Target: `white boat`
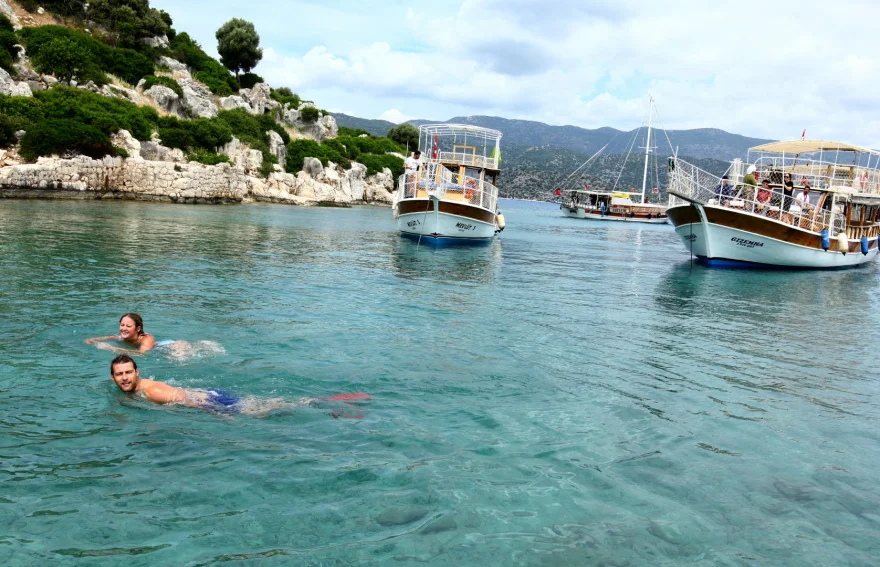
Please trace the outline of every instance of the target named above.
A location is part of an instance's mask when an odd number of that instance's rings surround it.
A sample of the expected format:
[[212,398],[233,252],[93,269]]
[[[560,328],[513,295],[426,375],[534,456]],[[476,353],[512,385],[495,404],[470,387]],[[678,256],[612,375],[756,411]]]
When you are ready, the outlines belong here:
[[[654,102],[651,97],[645,148],[645,155],[642,187],[641,192],[629,191],[602,191],[585,189],[571,190],[564,192],[560,206],[564,216],[573,218],[599,220],[661,224],[667,223],[666,208],[663,204],[647,202],[646,195],[649,163],[651,156],[651,137]],[[597,153],[576,171],[580,170],[599,154]],[[626,167],[626,158],[620,168]]]
[[[801,140],[775,142],[751,148],[746,161],[734,160],[729,170],[730,186],[723,189],[719,178],[680,159],[670,159],[668,216],[685,245],[699,261],[712,265],[800,268],[839,268],[860,265],[877,258],[880,233],[880,152],[840,142]],[[756,182],[768,181],[768,191],[754,186],[746,176],[753,167]],[[795,186],[792,197],[782,193],[783,181],[787,175]],[[812,187],[807,200],[797,201],[805,181]]]
[[467,125],[449,124],[430,124],[419,127],[420,138],[419,149],[422,153],[420,168],[416,174],[406,173],[400,177],[394,200],[393,211],[401,235],[432,243],[453,243],[488,242],[504,228],[504,221],[497,208],[498,190],[496,185],[501,163],[500,145],[501,131]]

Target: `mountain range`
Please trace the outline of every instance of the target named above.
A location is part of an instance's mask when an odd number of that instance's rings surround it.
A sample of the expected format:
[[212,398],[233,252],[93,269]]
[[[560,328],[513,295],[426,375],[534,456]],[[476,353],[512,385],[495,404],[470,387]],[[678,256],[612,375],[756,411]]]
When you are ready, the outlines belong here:
[[[430,123],[459,123],[494,129],[502,132],[502,173],[498,188],[504,197],[551,199],[556,188],[575,189],[586,183],[598,188],[617,188],[641,187],[644,164],[643,159],[645,128],[623,131],[608,127],[589,129],[572,126],[554,126],[539,122],[488,116],[453,117],[444,121],[414,120],[408,121],[415,126]],[[745,158],[748,148],[762,144],[770,140],[748,137],[712,128],[686,130],[652,130],[652,145],[655,149],[650,168],[654,186],[665,187],[665,156],[673,155],[673,148],[678,147],[678,155],[711,172],[721,175],[727,168],[732,158]],[[359,118],[343,114],[333,114],[339,126],[362,129],[375,135],[384,136],[395,124],[388,121]],[[566,180],[567,176],[605,145],[609,145],[584,174]],[[627,160],[624,156],[631,147],[633,153]]]

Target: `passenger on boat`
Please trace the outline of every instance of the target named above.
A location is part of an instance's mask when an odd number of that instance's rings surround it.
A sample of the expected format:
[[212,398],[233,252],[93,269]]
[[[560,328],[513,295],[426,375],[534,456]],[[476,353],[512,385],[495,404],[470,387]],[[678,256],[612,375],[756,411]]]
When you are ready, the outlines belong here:
[[793,195],[794,187],[790,173],[785,173],[782,190],[783,196],[781,210],[782,208],[782,218],[783,222],[791,223],[791,216],[789,212],[792,203],[794,199]]
[[769,204],[772,195],[768,180],[764,179],[761,184],[761,188],[758,190],[756,198],[756,212],[760,214],[764,212],[765,207]]
[[806,211],[813,208],[813,206],[810,200],[811,189],[808,181],[804,179],[804,187],[802,192],[798,196],[796,200],[798,204],[802,210]]
[[98,348],[114,351],[123,352],[128,352],[129,349],[116,348],[106,344],[106,341],[115,340],[120,341],[142,353],[149,351],[155,346],[156,342],[154,337],[144,331],[143,319],[136,313],[127,313],[120,318],[119,325],[119,335],[96,337],[85,340],[86,344],[97,344]]
[[406,197],[412,197],[416,196],[416,175],[420,166],[420,151],[416,150],[412,155],[405,160],[406,186]]
[[725,174],[721,179],[721,183],[715,186],[714,193],[719,196],[720,204],[723,206],[729,206],[730,201],[730,197],[733,193],[733,187],[729,183],[729,177]]
[[738,191],[740,198],[746,201],[750,201],[753,197],[755,188],[757,185],[757,181],[754,175],[756,168],[754,165],[750,165],[747,169],[746,175],[744,176],[742,185],[739,186],[739,191]]

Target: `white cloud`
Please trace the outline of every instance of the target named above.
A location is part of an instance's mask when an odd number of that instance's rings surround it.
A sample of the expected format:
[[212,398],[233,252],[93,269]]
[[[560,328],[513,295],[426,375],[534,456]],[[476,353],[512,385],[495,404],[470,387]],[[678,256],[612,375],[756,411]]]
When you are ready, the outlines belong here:
[[382,113],[379,117],[380,119],[388,121],[397,124],[413,119],[414,117],[405,115],[394,107]]
[[[726,6],[694,0],[650,4],[635,0],[548,3],[537,0],[464,0],[457,4],[393,6],[380,9],[386,21],[380,38],[369,26],[359,25],[343,29],[337,18],[315,18],[312,26],[330,26],[320,40],[299,51],[269,44],[258,72],[275,86],[289,86],[322,106],[350,108],[357,116],[377,116],[391,107],[404,116],[441,119],[463,114],[488,114],[589,127],[633,128],[646,120],[648,94],[653,94],[667,128],[719,127],[736,133],[772,138],[797,137],[804,127],[811,134],[880,147],[876,116],[880,77],[872,57],[874,22],[880,20],[880,4],[859,2],[848,9],[846,1],[805,6],[802,2],[749,0]],[[353,3],[346,10],[346,22],[375,19],[377,9]]]

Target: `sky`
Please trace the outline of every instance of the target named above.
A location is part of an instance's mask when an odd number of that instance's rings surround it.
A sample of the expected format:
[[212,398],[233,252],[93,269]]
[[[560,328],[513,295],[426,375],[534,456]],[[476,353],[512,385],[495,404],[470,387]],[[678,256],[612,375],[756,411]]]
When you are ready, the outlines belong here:
[[774,139],[798,139],[806,129],[808,139],[831,139],[880,148],[880,63],[872,49],[880,24],[880,2],[841,0],[823,3],[755,0],[708,2],[704,0],[638,1],[469,0],[448,2],[360,1],[309,2],[270,0],[250,3],[228,0],[152,0],[151,5],[171,13],[177,31],[186,31],[212,55],[216,55],[215,30],[234,16],[254,22],[265,54],[255,71],[274,87],[286,86],[328,111],[398,122],[413,118],[444,120],[457,116],[488,115],[591,128],[606,126],[627,130],[647,122],[649,95],[655,99],[660,125],[668,129],[717,128],[742,135]]

